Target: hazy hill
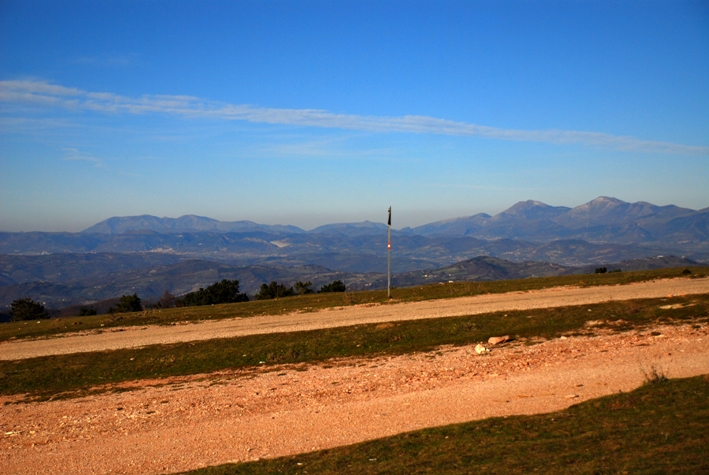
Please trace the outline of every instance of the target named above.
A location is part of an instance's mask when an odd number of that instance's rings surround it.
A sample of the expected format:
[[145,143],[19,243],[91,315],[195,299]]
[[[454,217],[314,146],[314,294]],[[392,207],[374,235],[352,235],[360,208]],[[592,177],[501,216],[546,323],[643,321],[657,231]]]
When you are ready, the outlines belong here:
[[550,241],[558,239],[580,239],[596,242],[611,242],[627,244],[657,244],[687,249],[706,249],[709,241],[709,215],[706,210],[697,211],[672,205],[658,206],[645,202],[630,203],[610,197],[600,197],[574,208],[550,206],[540,202],[531,200],[520,202],[492,217],[479,214],[475,216],[451,219],[413,228],[412,232],[434,236],[449,235],[470,236],[487,239],[498,238],[523,239],[533,241]]
[[673,219],[666,224],[663,231],[666,236],[673,241],[682,244],[686,242],[701,242],[705,243],[709,242],[709,209],[704,209],[694,214],[678,217]]
[[471,235],[478,231],[491,216],[485,213],[480,213],[469,217],[461,218],[455,218],[431,223],[413,228],[405,228],[412,233],[427,236],[443,235],[452,236],[466,236]]
[[645,202],[628,203],[614,198],[606,197],[600,197],[576,207],[557,217],[555,222],[571,229],[586,228],[601,226],[623,226],[631,224],[637,224],[643,228],[656,230],[671,220],[678,217],[697,213],[697,211],[672,205],[664,206],[658,206]]
[[[645,202],[628,203],[615,198],[602,196],[573,208],[562,206],[552,206],[533,200],[519,202],[494,216],[482,213],[473,216],[450,219],[395,231],[399,235],[448,236],[468,236],[486,239],[495,238],[523,239],[535,241],[546,241],[563,238],[576,238],[594,241],[633,243],[661,242],[665,244],[678,241],[699,243],[708,241],[707,224],[708,209],[697,211],[672,205],[660,206]],[[296,226],[263,225],[248,221],[222,222],[209,218],[191,215],[174,218],[159,218],[154,216],[144,215],[129,217],[112,217],[85,230],[81,234],[120,234],[150,231],[163,234],[174,233],[266,233],[272,235],[307,234]],[[367,221],[359,223],[342,223],[323,225],[306,233],[310,235],[317,234],[354,236],[379,234],[386,230],[386,224]]]
[[403,286],[421,285],[428,283],[455,281],[484,281],[553,276],[560,275],[570,270],[570,267],[542,262],[535,262],[531,261],[516,263],[494,257],[481,256],[461,262],[439,269],[424,271],[416,271],[395,275],[394,285]]
[[529,221],[546,219],[551,220],[559,216],[569,212],[571,208],[561,206],[557,207],[548,205],[538,201],[532,200],[528,200],[517,203],[506,210],[491,218],[490,221]]
[[[565,275],[594,273],[597,266],[574,267],[536,261],[514,262],[487,256],[479,256],[456,264],[433,270],[413,271],[392,276],[392,285],[403,287],[453,281],[488,281]],[[632,271],[674,267],[687,267],[698,266],[696,262],[688,259],[671,256],[658,256],[649,258],[637,259],[618,262],[606,262],[601,266],[611,270]],[[370,275],[366,289],[386,288],[386,276],[383,275],[375,279]]]
[[[273,235],[262,233],[196,233],[162,234],[148,231],[119,234],[21,233],[0,233],[0,254],[13,255],[34,255],[68,253],[113,253],[166,255],[226,262],[239,265],[251,265],[263,263],[282,266],[314,264],[349,272],[382,272],[386,270],[386,233],[349,236],[342,234],[308,234]],[[504,239],[486,240],[468,236],[428,236],[400,234],[392,238],[393,266],[395,272],[435,268],[481,255],[490,255],[513,261],[538,260],[567,265],[582,265],[659,255],[678,254],[698,260],[709,258],[709,249],[683,249],[680,244],[671,246],[620,244],[609,242],[592,243],[581,239],[561,239],[545,242],[534,242],[518,239]]]
[[223,222],[210,218],[193,215],[185,215],[178,218],[171,218],[165,217],[161,218],[149,215],[141,215],[143,216],[113,217],[96,224],[81,232],[85,234],[97,233],[102,234],[120,234],[132,231],[150,230],[161,233],[202,232],[268,232],[273,234],[282,233],[301,233],[305,231],[295,226],[269,225],[259,224],[249,221]]
[[[621,269],[623,271],[631,271],[650,270],[663,268],[682,267],[689,267],[708,264],[701,264],[689,259],[672,256],[656,256],[647,258],[626,260],[618,262],[603,265],[609,270]],[[577,274],[590,273],[595,271],[596,266],[585,266],[580,268],[573,268],[572,273]]]
[[176,263],[182,260],[180,256],[172,254],[148,253],[134,253],[130,254],[110,253],[101,253],[93,254],[89,253],[75,254],[62,253],[34,256],[12,255],[0,255],[0,286],[42,281],[61,283],[79,279],[99,277],[112,273],[161,265],[167,265]]
[[[111,218],[80,233],[0,233],[0,303],[31,295],[55,305],[104,299],[139,291],[147,298],[157,297],[166,290],[182,293],[220,278],[239,278],[247,292],[254,292],[263,281],[280,280],[295,282],[301,278],[319,283],[337,276],[351,285],[369,289],[382,285],[381,277],[387,268],[386,224],[369,222],[329,224],[307,232],[295,227],[261,225],[246,221],[227,223],[203,217],[158,218],[151,216]],[[574,208],[550,206],[535,200],[523,201],[496,215],[478,214],[395,231],[392,240],[392,271],[409,284],[443,278],[445,273],[478,278],[522,277],[560,272],[565,265],[586,271],[598,266],[662,255],[676,255],[709,262],[709,208],[698,211],[672,206],[657,206],[645,202],[629,203],[613,198],[601,197]],[[440,270],[462,265],[457,272]],[[422,278],[419,271],[435,277]],[[507,261],[505,266],[491,258]],[[476,259],[466,266],[459,263]]]
[[378,235],[386,232],[388,225],[381,223],[375,223],[368,221],[357,223],[340,223],[323,225],[308,232],[312,234],[328,234],[326,235],[342,234],[346,236],[373,235],[374,234]]
[[[396,236],[417,235],[432,237],[474,237],[482,239],[520,239],[530,241],[550,241],[558,239],[582,239],[587,241],[629,244],[658,244],[668,249],[697,250],[709,251],[709,208],[698,211],[672,205],[660,206],[645,202],[628,203],[615,198],[602,196],[576,207],[552,206],[533,200],[519,202],[494,216],[482,213],[467,217],[450,219],[394,231]],[[386,224],[372,222],[327,224],[307,232],[295,226],[263,225],[248,221],[222,222],[209,218],[191,215],[174,218],[161,218],[146,215],[141,216],[109,218],[83,231],[82,235],[94,237],[84,240],[83,248],[98,247],[102,253],[111,250],[101,239],[100,235],[121,235],[151,232],[162,234],[239,233],[267,234],[274,240],[273,236],[318,235],[356,237],[366,235],[379,235],[386,232]],[[77,246],[69,252],[82,251]]]
[[223,279],[239,279],[241,291],[252,294],[257,292],[261,284],[276,280],[291,285],[300,280],[311,280],[317,288],[334,280],[342,280],[349,277],[349,281],[356,281],[357,277],[351,277],[348,273],[337,272],[318,266],[302,266],[286,267],[257,265],[253,266],[237,266],[216,262],[200,260],[185,260],[175,264],[123,270],[65,281],[36,281],[0,286],[0,309],[9,306],[14,299],[29,297],[52,308],[58,308],[76,305],[88,305],[94,302],[130,294],[137,293],[143,300],[158,299],[166,290],[178,296],[196,290]]
[[[64,271],[60,274],[53,271],[51,266],[42,270],[46,256],[6,256],[10,262],[16,258],[23,262],[25,275],[43,275],[44,281],[30,281],[0,286],[0,312],[15,299],[29,297],[51,308],[60,308],[92,304],[136,292],[144,301],[157,300],[166,290],[178,296],[223,279],[239,279],[241,290],[252,295],[257,292],[261,284],[274,280],[291,286],[297,281],[311,281],[315,289],[335,280],[343,280],[349,290],[386,289],[387,278],[385,272],[341,272],[314,265],[288,266],[263,265],[235,266],[226,263],[192,259],[166,265],[153,265],[142,268],[115,265],[113,271],[102,274],[94,274],[67,280],[66,275],[79,275],[82,264],[82,256],[57,254],[56,259],[65,259]],[[536,261],[515,262],[488,256],[480,256],[437,268],[396,273],[392,277],[392,285],[400,287],[452,281],[481,281],[562,275],[580,273],[593,273],[596,267],[604,266],[611,269],[635,270],[698,265],[694,261],[670,256],[646,258],[620,262],[602,261],[598,265],[575,267]],[[38,265],[33,270],[31,262],[35,258]],[[98,256],[102,259],[109,256]]]

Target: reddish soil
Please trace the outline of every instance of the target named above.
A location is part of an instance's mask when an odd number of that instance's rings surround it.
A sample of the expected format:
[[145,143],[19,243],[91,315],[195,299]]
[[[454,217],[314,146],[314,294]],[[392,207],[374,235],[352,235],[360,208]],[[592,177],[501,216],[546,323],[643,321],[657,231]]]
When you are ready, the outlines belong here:
[[478,355],[472,346],[449,348],[430,353],[371,359],[346,359],[325,365],[279,368],[259,373],[229,372],[205,376],[133,383],[135,390],[61,401],[9,404],[20,398],[0,397],[0,473],[27,474],[171,473],[216,464],[292,454],[349,444],[427,427],[504,415],[542,413],[561,409],[581,401],[638,387],[653,367],[673,378],[709,373],[709,325],[687,325],[674,327],[658,327],[640,332],[556,339],[529,346],[512,343],[493,348],[490,354]]

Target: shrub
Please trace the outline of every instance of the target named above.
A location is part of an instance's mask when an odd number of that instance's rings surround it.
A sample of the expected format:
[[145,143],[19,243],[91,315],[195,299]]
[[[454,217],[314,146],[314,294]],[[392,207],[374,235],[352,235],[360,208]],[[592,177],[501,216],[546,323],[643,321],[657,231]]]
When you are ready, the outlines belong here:
[[[249,300],[247,295],[239,292],[239,281],[235,279],[233,280],[223,279],[222,281],[216,282],[205,289],[201,288],[197,291],[188,293],[181,299],[176,301],[177,306],[197,306],[229,303],[244,302]],[[163,304],[163,299],[170,300],[164,296],[170,294],[166,292],[160,302],[161,307]]]
[[163,295],[158,302],[156,306],[158,308],[171,308],[175,307],[177,302],[177,298],[173,294],[166,290]]
[[607,268],[605,267],[599,267],[601,268],[596,268],[595,271],[596,274],[603,274],[607,272]]
[[314,293],[314,291],[312,288],[312,282],[309,281],[304,283],[300,281],[298,281],[295,285],[295,291],[298,295],[302,295]]
[[292,287],[288,288],[283,284],[279,284],[275,281],[271,281],[271,284],[262,284],[259,291],[254,298],[257,300],[265,300],[286,297],[295,295],[295,291]]
[[49,315],[44,306],[39,303],[34,301],[30,298],[20,298],[12,302],[10,314],[13,321],[35,320],[40,319],[48,319]]
[[90,316],[97,315],[97,309],[88,307],[81,307],[79,311],[79,316]]
[[644,385],[663,383],[669,381],[669,378],[666,376],[665,371],[655,365],[652,365],[649,371],[643,370],[644,378]]
[[135,294],[131,295],[122,295],[119,301],[115,307],[109,308],[108,312],[109,314],[116,313],[121,313],[136,312],[144,310],[143,309],[140,298]]
[[346,288],[345,284],[341,280],[336,280],[329,284],[322,286],[319,292],[321,293],[332,292],[345,292]]

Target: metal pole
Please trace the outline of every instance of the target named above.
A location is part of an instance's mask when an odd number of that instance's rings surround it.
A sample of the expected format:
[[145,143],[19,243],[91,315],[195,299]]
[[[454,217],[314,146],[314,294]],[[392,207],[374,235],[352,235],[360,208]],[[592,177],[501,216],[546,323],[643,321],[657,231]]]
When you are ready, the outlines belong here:
[[391,299],[391,207],[389,207],[388,214],[389,212],[388,225],[388,288],[387,286],[388,294],[388,299]]

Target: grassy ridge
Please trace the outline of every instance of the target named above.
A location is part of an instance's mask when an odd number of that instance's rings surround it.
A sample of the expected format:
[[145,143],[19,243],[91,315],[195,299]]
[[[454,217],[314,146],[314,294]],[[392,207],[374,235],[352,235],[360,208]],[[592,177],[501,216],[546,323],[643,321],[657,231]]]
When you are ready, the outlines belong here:
[[[315,294],[281,299],[209,306],[154,310],[136,313],[46,320],[38,322],[17,322],[0,324],[0,342],[16,338],[47,336],[80,330],[100,329],[121,326],[164,325],[178,322],[208,320],[265,315],[276,315],[293,312],[306,312],[333,307],[372,303],[388,304],[386,291],[362,291],[341,293]],[[534,290],[562,286],[592,286],[626,284],[664,278],[680,277],[683,269],[657,269],[659,270],[600,274],[580,275],[485,282],[460,282],[442,285],[436,284],[407,288],[395,289],[392,294],[395,302],[406,302],[459,297],[493,293]],[[705,277],[709,271],[704,267],[690,268],[693,277]]]
[[692,474],[709,473],[709,376],[704,376],[646,385],[632,392],[591,400],[551,414],[497,418],[418,431],[345,447],[264,461],[219,466],[188,472],[192,475],[338,474],[378,475],[389,474],[428,474],[455,475],[484,473],[523,474],[538,472],[553,475],[575,473]]
[[[391,355],[431,350],[441,345],[461,345],[484,341],[491,336],[508,334],[520,339],[543,337],[552,338],[584,331],[586,322],[592,320],[606,322],[595,328],[631,329],[654,323],[693,322],[709,322],[709,294],[674,298],[621,301],[560,308],[502,312],[470,316],[399,322],[389,325],[373,324],[289,333],[258,335],[91,353],[51,356],[15,361],[0,361],[0,394],[28,394],[33,398],[44,398],[56,396],[71,397],[97,385],[143,379],[200,374],[229,369],[251,368],[275,365],[317,362],[340,357],[369,357],[377,355]],[[671,304],[689,305],[681,308],[667,309],[659,308]]]

